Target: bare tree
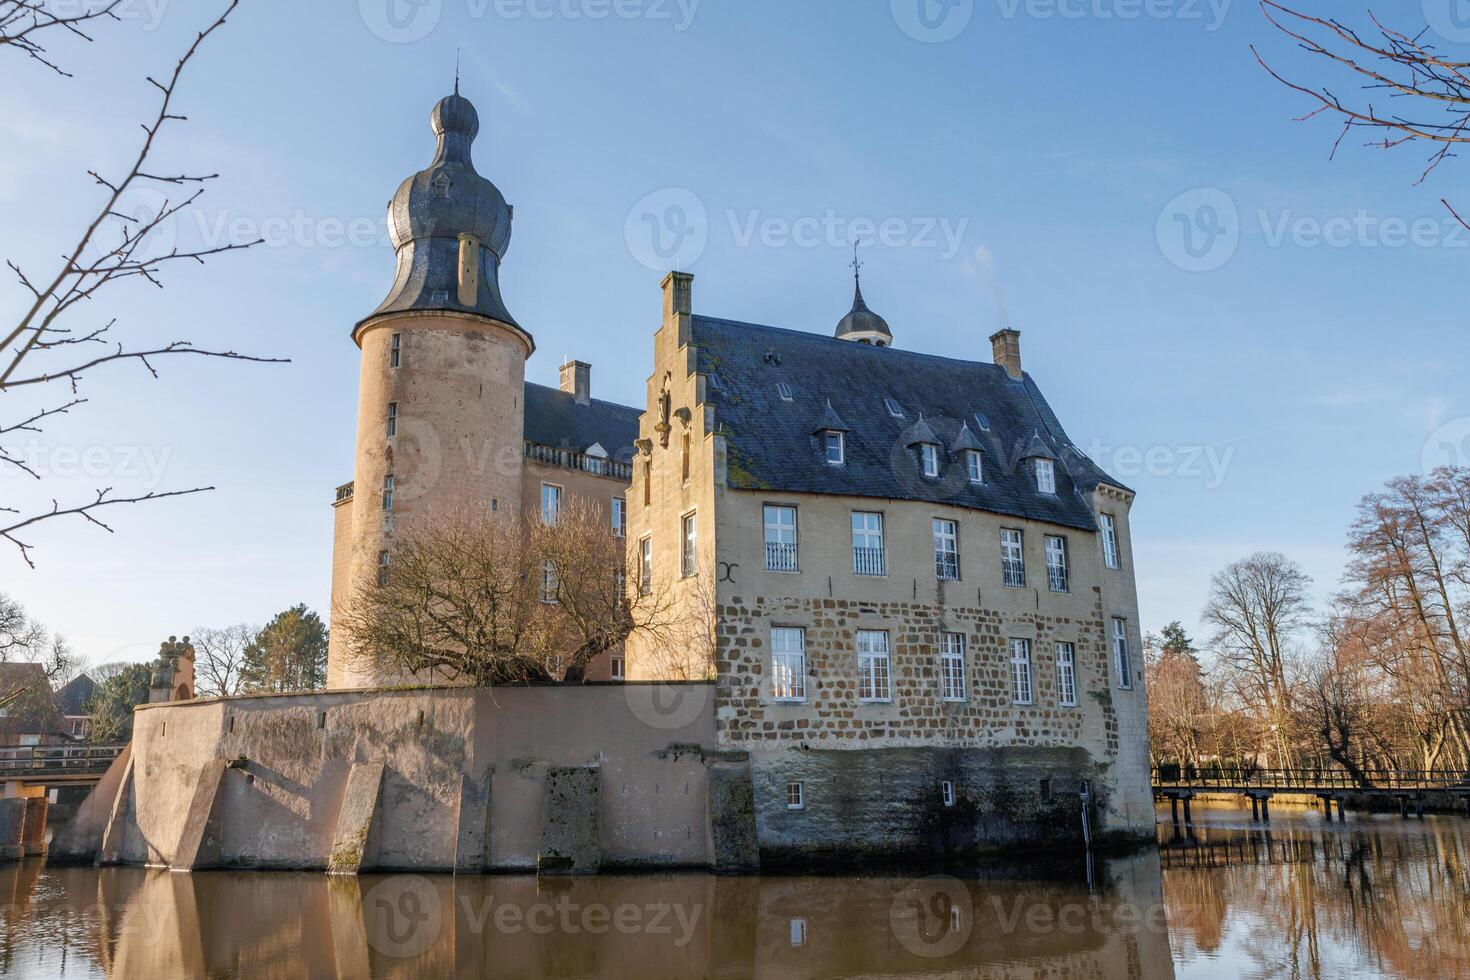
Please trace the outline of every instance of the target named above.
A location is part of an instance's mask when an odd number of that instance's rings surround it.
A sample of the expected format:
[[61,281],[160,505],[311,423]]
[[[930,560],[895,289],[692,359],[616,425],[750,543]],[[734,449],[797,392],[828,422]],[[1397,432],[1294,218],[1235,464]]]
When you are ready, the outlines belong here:
[[204,697],[229,697],[241,693],[244,681],[243,672],[246,650],[260,630],[244,623],[222,628],[197,628],[190,633],[191,642],[195,649],[195,669],[197,693]]
[[93,40],[88,31],[93,23],[108,20],[119,21],[116,10],[124,0],[107,0],[103,3],[77,5],[70,11],[55,11],[53,5],[42,0],[0,0],[0,49],[8,46],[25,54],[47,68],[65,77],[71,76],[51,60],[45,44],[53,36],[68,36],[88,42]]
[[1196,766],[1200,762],[1214,710],[1204,680],[1204,672],[1191,643],[1179,623],[1174,622],[1166,630],[1164,639],[1151,635],[1145,638],[1145,682],[1148,695],[1150,748],[1155,762],[1181,762]]
[[[188,356],[247,361],[269,361],[228,350],[203,349],[184,339],[161,345],[133,346],[110,337],[115,320],[77,327],[67,315],[81,304],[92,310],[106,287],[136,279],[161,288],[161,270],[180,262],[203,263],[207,257],[248,247],[256,242],[189,249],[155,244],[160,229],[196,202],[213,174],[175,174],[156,171],[149,162],[166,125],[186,120],[173,106],[180,81],[205,39],[221,27],[240,0],[230,0],[224,12],[197,37],[163,82],[147,78],[160,94],[156,111],[143,128],[141,144],[125,174],[108,178],[95,170],[87,172],[102,192],[102,202],[50,278],[32,277],[13,261],[7,262],[30,299],[16,323],[0,327],[0,395],[8,396],[10,419],[0,419],[0,441],[41,433],[42,426],[89,403],[80,393],[81,382],[91,371],[124,363],[136,363],[157,378],[156,361]],[[74,517],[111,532],[98,513],[109,507],[202,492],[208,487],[120,496],[111,487],[97,489],[89,499],[66,504],[54,499],[49,507],[24,514],[19,507],[0,505],[0,537],[15,546],[26,563],[33,566],[29,531],[44,521]],[[78,25],[46,15],[40,4],[24,3],[12,6],[7,44],[41,58],[34,35],[40,30],[62,26],[76,31]],[[0,443],[0,466],[42,480],[20,450]],[[129,194],[142,188],[162,189],[163,198],[155,210],[129,214]],[[0,7],[0,30],[5,23],[6,7]]]
[[[1271,24],[1303,50],[1336,66],[1344,79],[1365,94],[1355,97],[1339,95],[1330,84],[1292,82],[1271,67],[1253,45],[1256,60],[1277,80],[1309,98],[1316,107],[1300,120],[1328,114],[1344,124],[1333,148],[1333,156],[1349,134],[1362,129],[1373,135],[1366,145],[1389,150],[1410,143],[1428,143],[1432,150],[1419,180],[1420,184],[1470,138],[1470,62],[1447,59],[1428,38],[1428,27],[1409,34],[1388,26],[1370,11],[1373,34],[1366,37],[1337,19],[1312,16],[1271,0],[1262,0],[1261,6]],[[1441,202],[1462,225],[1466,223],[1446,199]]]
[[490,684],[552,680],[579,683],[595,656],[615,649],[634,633],[668,630],[671,605],[663,594],[628,588],[624,571],[625,548],[595,503],[574,498],[562,507],[554,524],[528,517],[524,522],[483,510],[429,515],[400,528],[390,562],[378,580],[358,583],[346,610],[338,610],[334,627],[346,630],[351,656],[386,673],[419,679]]
[[[29,616],[21,604],[0,592],[0,664],[17,663],[40,663],[49,685],[69,676],[74,666],[74,659],[64,639],[58,635],[54,636],[41,624]],[[23,686],[0,687],[0,710],[25,695],[27,688]]]
[[1268,727],[1268,741],[1261,748],[1269,748],[1281,766],[1288,765],[1291,694],[1290,664],[1293,641],[1308,620],[1310,579],[1300,567],[1279,552],[1260,552],[1228,566],[1213,577],[1203,620],[1216,629],[1210,645],[1218,664],[1238,685],[1246,702],[1259,709]]

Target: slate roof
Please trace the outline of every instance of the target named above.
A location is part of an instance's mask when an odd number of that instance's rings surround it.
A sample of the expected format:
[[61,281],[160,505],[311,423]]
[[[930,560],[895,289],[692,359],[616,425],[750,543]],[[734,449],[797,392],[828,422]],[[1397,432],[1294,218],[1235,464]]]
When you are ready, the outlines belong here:
[[597,443],[615,460],[628,463],[634,456],[641,409],[595,399],[584,405],[578,404],[574,396],[557,389],[527,382],[525,386],[524,437],[529,442],[583,452]]
[[[1029,374],[1013,381],[1000,366],[872,346],[786,329],[695,315],[691,332],[700,373],[718,372],[722,383],[708,391],[729,449],[729,482],[732,488],[933,501],[1087,530],[1097,529],[1089,494],[1099,482],[1121,487],[1072,444]],[[820,427],[829,402],[848,427],[845,466],[829,466],[814,431]],[[921,419],[943,448],[941,476],[936,480],[922,478],[912,441]],[[1038,493],[1031,468],[1021,462],[1037,449],[1036,442],[1056,459],[1057,494]],[[953,454],[965,425],[971,438],[982,447],[985,484],[969,484],[963,461]],[[897,400],[906,417],[892,417],[883,399]],[[793,401],[783,401],[776,390],[779,381],[791,387]]]
[[97,686],[87,674],[81,674],[69,682],[56,692],[54,699],[58,711],[64,716],[77,716],[86,714],[84,706],[87,700],[95,693]]

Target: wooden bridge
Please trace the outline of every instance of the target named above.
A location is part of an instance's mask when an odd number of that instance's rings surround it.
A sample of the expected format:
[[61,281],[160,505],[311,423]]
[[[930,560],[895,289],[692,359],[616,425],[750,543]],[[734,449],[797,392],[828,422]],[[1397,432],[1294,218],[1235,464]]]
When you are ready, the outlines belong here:
[[1360,779],[1341,769],[1200,769],[1170,766],[1153,768],[1152,783],[1155,799],[1169,799],[1173,823],[1179,825],[1181,803],[1185,824],[1192,823],[1191,801],[1202,792],[1245,796],[1252,801],[1253,820],[1270,823],[1269,803],[1274,795],[1316,796],[1322,803],[1326,819],[1331,823],[1334,803],[1340,820],[1344,818],[1344,801],[1349,797],[1367,797],[1396,801],[1401,815],[1407,817],[1412,809],[1417,817],[1423,819],[1427,793],[1444,794],[1456,799],[1470,817],[1470,772],[1443,770],[1364,770]]
[[0,783],[21,782],[34,785],[55,786],[97,783],[112,763],[125,747],[124,743],[93,744],[11,747],[0,748]]

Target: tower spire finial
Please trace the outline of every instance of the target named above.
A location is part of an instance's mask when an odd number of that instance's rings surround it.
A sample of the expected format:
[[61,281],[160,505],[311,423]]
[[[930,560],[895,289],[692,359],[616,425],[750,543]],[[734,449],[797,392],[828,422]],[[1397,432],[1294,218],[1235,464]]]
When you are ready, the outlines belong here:
[[454,84],[454,94],[459,96],[460,65],[461,49],[457,48],[456,53],[455,79]]
[[854,270],[855,281],[860,281],[860,273],[863,263],[859,260],[858,250],[860,245],[860,241],[855,239],[853,245],[853,249],[854,257],[850,267]]

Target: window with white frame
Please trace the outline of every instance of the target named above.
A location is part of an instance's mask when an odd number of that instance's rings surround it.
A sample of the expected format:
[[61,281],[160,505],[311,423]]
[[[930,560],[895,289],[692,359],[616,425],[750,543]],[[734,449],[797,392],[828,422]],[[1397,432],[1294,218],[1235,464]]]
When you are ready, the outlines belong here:
[[839,431],[829,430],[824,433],[825,455],[826,462],[831,465],[843,465],[845,460],[844,434]]
[[1058,642],[1056,649],[1056,661],[1058,700],[1060,705],[1070,707],[1076,706],[1076,672],[1074,643],[1068,642]]
[[1100,514],[1099,519],[1102,539],[1104,560],[1107,567],[1115,569],[1119,567],[1119,552],[1116,521],[1113,515],[1107,514]]
[[983,460],[980,451],[972,449],[965,451],[965,458],[968,482],[975,484],[984,483],[983,472]]
[[556,604],[559,600],[559,578],[556,566],[552,561],[544,560],[542,566],[539,598],[542,603],[549,604]]
[[391,553],[385,550],[380,552],[378,564],[378,570],[377,579],[379,587],[386,587],[389,583],[390,577]]
[[1046,536],[1045,543],[1049,588],[1051,592],[1064,593],[1070,591],[1067,543],[1066,538],[1061,536]]
[[540,502],[541,521],[548,526],[555,526],[558,522],[561,508],[562,488],[551,484],[542,484]]
[[697,573],[697,534],[696,515],[691,513],[683,517],[682,521],[681,548],[681,575],[686,578],[691,577]]
[[954,807],[956,800],[954,782],[946,780],[941,782],[941,792],[943,805],[946,807]]
[[1023,532],[1016,529],[1002,529],[1000,533],[1001,543],[1003,581],[1004,587],[1017,588],[1024,588],[1026,583]]
[[1048,459],[1036,459],[1035,464],[1035,471],[1038,491],[1047,494],[1056,494],[1055,466],[1053,461]]
[[802,701],[806,699],[805,679],[806,681],[804,630],[799,628],[772,628],[771,635],[772,665],[771,669],[772,687],[771,696],[777,701]]
[[392,474],[387,474],[384,479],[382,491],[382,510],[386,512],[392,512],[394,508],[395,478]]
[[398,402],[390,402],[387,407],[386,430],[386,434],[388,438],[392,438],[396,436],[397,429],[398,407]]
[[620,654],[614,654],[610,659],[610,678],[615,681],[622,681],[626,679],[626,664],[625,657]]
[[871,512],[853,512],[851,518],[854,574],[866,576],[881,576],[886,574],[883,514]]
[[885,631],[859,630],[856,637],[857,643],[859,678],[858,700],[868,702],[891,701],[891,685],[889,643],[889,634]]
[[402,333],[395,333],[391,335],[390,352],[390,367],[396,369],[401,366],[402,354]]
[[785,572],[796,572],[798,568],[797,521],[797,508],[778,505],[765,505],[764,513],[765,568],[770,571]]
[[1133,685],[1127,621],[1122,618],[1115,617],[1112,621],[1113,625],[1113,642],[1114,658],[1118,687],[1122,689],[1131,689]]
[[615,536],[620,539],[626,537],[626,498],[616,497],[611,500],[611,523]]
[[644,537],[640,541],[639,578],[639,590],[641,595],[649,595],[652,590],[652,548],[651,537]]
[[920,460],[922,473],[925,477],[936,478],[940,475],[939,446],[931,443],[920,443]]
[[805,808],[804,784],[799,781],[788,781],[786,789],[787,808],[791,810],[800,810]]
[[938,580],[959,580],[959,562],[958,555],[957,522],[935,518],[932,523],[936,573]]
[[1010,644],[1013,687],[1013,698],[1016,704],[1028,705],[1033,703],[1031,641],[1027,639],[1011,639]]
[[941,670],[942,697],[944,701],[959,702],[967,700],[965,660],[965,641],[964,634],[956,632],[943,632],[941,636],[940,666]]

